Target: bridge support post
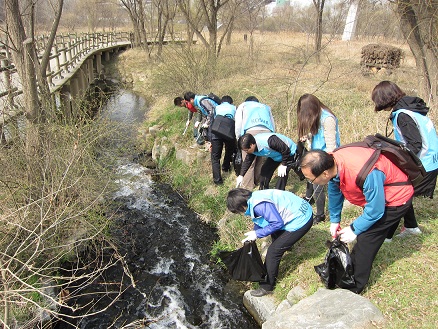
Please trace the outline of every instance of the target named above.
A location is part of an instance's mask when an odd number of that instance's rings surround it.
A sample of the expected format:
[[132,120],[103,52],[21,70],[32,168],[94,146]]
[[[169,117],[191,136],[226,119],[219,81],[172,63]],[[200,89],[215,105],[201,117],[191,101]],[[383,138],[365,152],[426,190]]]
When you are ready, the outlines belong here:
[[85,80],[84,68],[80,68],[77,73],[78,87],[78,92],[80,97],[82,97],[84,95],[86,88],[87,84]]
[[93,65],[93,60],[94,59],[90,58],[87,60],[88,68],[88,78],[89,84],[91,84],[93,83],[95,79]]
[[70,110],[72,118],[76,119],[79,118],[80,114],[81,95],[80,82],[80,77],[76,75],[70,80]]
[[102,61],[101,57],[102,53],[100,52],[98,53],[96,53],[95,57],[96,65],[95,65],[97,73],[98,78],[100,79],[101,73],[103,69],[102,65]]
[[57,104],[65,117],[67,122],[70,122],[72,118],[72,99],[70,91],[70,84],[65,84],[59,92],[54,96],[58,98],[58,100]]

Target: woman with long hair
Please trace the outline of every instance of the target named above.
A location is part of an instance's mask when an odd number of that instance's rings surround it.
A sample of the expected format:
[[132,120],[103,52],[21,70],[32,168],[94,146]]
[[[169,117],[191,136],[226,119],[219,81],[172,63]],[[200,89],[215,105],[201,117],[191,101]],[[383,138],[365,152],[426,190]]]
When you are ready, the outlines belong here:
[[[337,118],[332,111],[315,96],[310,94],[304,94],[298,99],[297,112],[298,134],[299,141],[305,143],[307,149],[318,149],[328,152],[332,152],[335,148],[340,146],[340,136]],[[316,213],[314,216],[314,225],[325,220],[325,193],[324,186],[315,184],[308,181],[307,184],[305,199],[311,203],[316,202]]]

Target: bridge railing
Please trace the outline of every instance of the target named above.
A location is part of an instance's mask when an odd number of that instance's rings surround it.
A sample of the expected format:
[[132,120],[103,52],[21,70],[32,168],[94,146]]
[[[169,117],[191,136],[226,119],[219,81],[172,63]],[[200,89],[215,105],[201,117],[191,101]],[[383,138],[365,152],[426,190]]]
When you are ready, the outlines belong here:
[[[106,33],[83,33],[79,34],[75,33],[61,34],[56,36],[49,59],[50,59],[46,71],[47,80],[50,86],[54,86],[53,79],[63,79],[62,73],[69,73],[82,58],[86,57],[89,53],[98,49],[108,48],[123,43],[131,43],[132,35],[128,32],[108,32]],[[42,49],[38,56],[42,56],[43,49],[46,49],[48,41],[48,36],[44,35],[39,37],[36,39],[37,45],[37,49]]]
[[[128,32],[101,32],[97,33],[69,33],[57,35],[53,44],[46,69],[46,73],[47,81],[50,87],[55,86],[55,82],[59,84],[65,75],[73,71],[80,61],[96,50],[112,48],[121,45],[132,45],[132,33]],[[14,98],[22,94],[22,86],[19,80],[17,72],[12,60],[7,43],[0,41],[0,126],[9,120],[10,117],[14,115],[16,108],[14,102]],[[35,40],[36,44],[37,56],[41,59],[44,51],[47,47],[49,35],[40,35]]]
[[[104,33],[75,33],[61,34],[56,36],[49,58],[50,59],[46,70],[46,74],[49,85],[53,85],[53,79],[62,79],[62,74],[67,73],[84,57],[94,50],[106,48],[117,45],[121,43],[131,43],[132,36],[130,32],[108,32]],[[7,44],[0,41],[0,61],[1,59],[0,73],[3,73],[1,79],[3,83],[0,87],[0,98],[16,92],[18,87],[11,86],[11,76],[17,72],[11,60],[11,56],[8,50]],[[49,37],[48,35],[41,35],[35,39],[38,57],[41,58],[44,50],[46,49]]]

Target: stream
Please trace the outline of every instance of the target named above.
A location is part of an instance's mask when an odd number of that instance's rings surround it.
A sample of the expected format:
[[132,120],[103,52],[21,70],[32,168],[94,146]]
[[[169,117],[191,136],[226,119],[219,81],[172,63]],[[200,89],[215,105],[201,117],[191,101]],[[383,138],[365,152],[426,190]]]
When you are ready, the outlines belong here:
[[[137,163],[135,154],[118,158],[118,170],[117,190],[113,198],[121,205],[113,216],[115,223],[112,233],[117,239],[121,253],[126,255],[126,262],[136,282],[136,287],[129,287],[115,303],[105,311],[70,324],[59,321],[56,328],[200,328],[254,329],[259,327],[243,306],[242,293],[229,279],[224,270],[212,261],[209,253],[213,243],[218,237],[214,229],[200,220],[195,212],[189,209],[182,197],[167,184],[153,179],[150,170]],[[130,124],[133,133],[144,118],[144,114],[147,110],[147,105],[144,99],[124,89],[118,89],[100,112],[111,120]],[[104,275],[110,280],[122,272],[122,268],[112,268]],[[86,301],[76,300],[77,304]]]

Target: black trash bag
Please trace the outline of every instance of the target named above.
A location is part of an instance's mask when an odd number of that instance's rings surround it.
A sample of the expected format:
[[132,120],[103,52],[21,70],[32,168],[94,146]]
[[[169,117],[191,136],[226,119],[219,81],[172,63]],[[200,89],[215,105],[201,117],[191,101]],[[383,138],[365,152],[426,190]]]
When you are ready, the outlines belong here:
[[237,149],[235,153],[233,155],[233,165],[236,176],[239,176],[240,174],[241,169],[242,165],[242,151],[239,149]]
[[324,263],[321,264],[314,267],[321,280],[328,289],[333,289],[337,287],[348,289],[356,286],[354,275],[353,266],[348,247],[344,242],[340,241],[340,237],[338,237],[332,241],[327,241],[327,245],[329,249],[326,255]]
[[288,170],[292,169],[297,175],[301,181],[305,179],[305,177],[303,174],[299,165],[302,158],[305,154],[307,151],[302,142],[298,142],[296,151],[292,159],[287,162],[287,164]]
[[256,241],[245,242],[242,248],[232,251],[219,251],[219,257],[226,266],[231,276],[234,280],[257,282],[264,281],[266,274],[266,270],[255,242]]

